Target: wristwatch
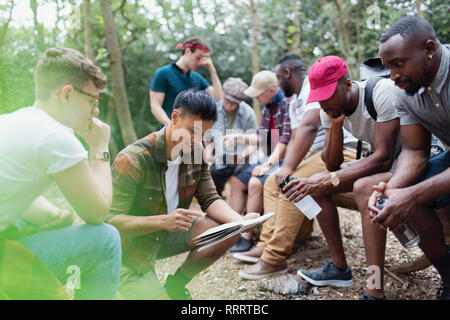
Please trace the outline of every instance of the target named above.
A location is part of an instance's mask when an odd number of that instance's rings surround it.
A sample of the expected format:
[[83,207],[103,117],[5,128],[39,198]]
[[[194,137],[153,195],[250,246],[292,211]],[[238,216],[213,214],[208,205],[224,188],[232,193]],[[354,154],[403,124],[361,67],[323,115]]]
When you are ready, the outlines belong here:
[[335,172],[330,172],[331,179],[331,183],[333,186],[334,187],[338,187],[340,183],[340,179],[339,178]]
[[91,159],[95,160],[99,160],[108,161],[110,160],[110,156],[109,152],[105,152],[107,151],[103,152],[96,152],[92,153],[91,158]]

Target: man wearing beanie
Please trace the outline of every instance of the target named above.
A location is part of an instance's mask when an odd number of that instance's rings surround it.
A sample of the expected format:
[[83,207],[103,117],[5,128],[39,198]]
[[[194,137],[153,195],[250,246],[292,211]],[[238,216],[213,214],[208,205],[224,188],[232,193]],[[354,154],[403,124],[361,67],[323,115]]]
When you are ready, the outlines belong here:
[[[248,132],[248,130],[256,130],[257,126],[256,116],[254,110],[244,101],[247,97],[243,92],[249,87],[242,79],[238,78],[230,77],[223,83],[224,99],[217,103],[217,119],[212,127],[213,139],[224,139],[227,134],[232,134],[238,132]],[[210,166],[211,175],[220,196],[222,194],[225,184],[229,178],[248,166],[248,160],[245,164],[245,156],[239,158],[243,161],[235,161],[227,156],[226,150],[212,150],[212,148],[207,148],[207,158],[215,162]],[[222,141],[216,141],[215,147],[223,147]],[[214,159],[213,151],[215,154],[216,159]]]

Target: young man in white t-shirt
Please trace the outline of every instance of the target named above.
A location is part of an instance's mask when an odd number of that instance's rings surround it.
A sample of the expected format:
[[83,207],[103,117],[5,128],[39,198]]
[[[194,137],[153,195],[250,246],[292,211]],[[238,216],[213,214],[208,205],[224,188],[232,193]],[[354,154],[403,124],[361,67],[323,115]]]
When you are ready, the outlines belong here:
[[[36,99],[33,106],[0,116],[0,234],[7,239],[17,238],[39,257],[50,269],[63,285],[71,274],[65,273],[68,267],[75,265],[80,268],[81,286],[75,292],[75,298],[88,299],[115,299],[118,284],[121,256],[120,238],[116,228],[102,223],[106,217],[112,201],[112,187],[108,147],[110,132],[109,126],[98,120],[99,93],[106,85],[106,78],[99,68],[77,51],[69,48],[48,48],[37,64],[35,75]],[[56,183],[77,214],[88,224],[58,228],[72,224],[71,215],[51,204],[42,194],[52,181]],[[16,227],[24,220],[42,230],[54,229],[22,238]],[[75,133],[82,137],[89,146],[89,162],[87,152],[76,137]]]
[[[319,102],[321,109],[321,122],[325,130],[325,146],[321,156],[328,170],[314,175],[307,179],[299,179],[288,184],[284,190],[294,187],[285,194],[292,201],[297,202],[307,195],[311,195],[323,210],[317,216],[318,221],[328,245],[331,261],[326,261],[323,267],[311,271],[299,270],[298,274],[310,283],[320,286],[327,285],[346,287],[353,285],[351,271],[346,261],[340,232],[337,208],[334,198],[336,194],[341,194],[352,191],[354,182],[362,177],[389,170],[392,166],[398,146],[399,121],[394,104],[394,83],[388,79],[382,80],[377,83],[373,91],[373,104],[378,116],[376,121],[368,113],[364,98],[365,90],[365,83],[349,80],[348,69],[345,63],[341,58],[334,56],[327,56],[316,61],[310,69],[308,75],[311,87],[307,103]],[[354,137],[370,144],[373,154],[350,165],[341,166],[344,161],[343,131],[345,127]]]

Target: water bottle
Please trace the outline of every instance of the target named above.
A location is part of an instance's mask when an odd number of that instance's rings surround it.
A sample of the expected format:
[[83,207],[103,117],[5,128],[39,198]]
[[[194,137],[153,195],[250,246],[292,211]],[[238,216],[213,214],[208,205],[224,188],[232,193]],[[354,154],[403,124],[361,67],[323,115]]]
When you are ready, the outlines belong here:
[[[414,247],[418,245],[420,242],[420,237],[414,229],[410,226],[408,222],[407,222],[396,232],[394,232],[394,234],[398,240],[404,247],[409,249]],[[382,210],[386,204],[387,200],[387,198],[380,198],[382,197],[378,198],[376,204],[376,208]]]
[[[299,201],[293,203],[308,219],[312,220],[317,214],[321,212],[321,208],[313,198],[309,195],[308,195]],[[283,191],[283,188],[290,182],[296,179],[290,176],[286,176],[281,182],[279,186],[283,194],[284,194],[290,190],[290,189]]]

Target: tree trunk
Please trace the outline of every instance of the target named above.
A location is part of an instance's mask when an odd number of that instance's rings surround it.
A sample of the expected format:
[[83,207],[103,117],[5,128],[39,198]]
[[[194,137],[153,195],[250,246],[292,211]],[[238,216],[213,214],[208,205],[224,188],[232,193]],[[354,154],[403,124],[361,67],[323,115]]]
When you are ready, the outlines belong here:
[[8,18],[7,20],[2,27],[0,31],[0,50],[1,48],[4,40],[6,36],[7,31],[10,23],[12,19],[12,14],[14,6],[15,5],[14,0],[12,0]]
[[37,0],[30,0],[30,7],[33,13],[33,19],[35,36],[37,47],[40,51],[44,49],[44,40],[43,29],[42,25],[38,22],[37,16],[37,12],[38,6]]
[[[259,17],[256,5],[254,0],[250,0],[250,8],[252,20],[252,38],[253,42],[252,51],[252,71],[254,75],[260,71],[259,54],[259,43],[258,39],[259,31],[259,23],[260,25]],[[253,106],[256,116],[258,123],[261,119],[261,110],[259,102],[255,99],[253,99]]]
[[92,61],[94,61],[94,55],[93,50],[91,44],[91,13],[90,0],[84,0],[85,10],[85,34],[84,49],[86,57],[87,57]]
[[293,11],[294,9],[294,24],[295,30],[292,48],[291,52],[295,54],[301,55],[301,51],[300,47],[301,43],[301,29],[299,9],[299,5],[297,0],[294,0]]
[[421,1],[420,0],[416,0],[416,4],[417,14],[418,17],[422,17],[421,5]]
[[119,122],[122,137],[125,144],[127,145],[133,142],[137,139],[133,126],[130,110],[127,98],[124,77],[122,66],[122,61],[121,52],[115,27],[112,9],[110,0],[101,0],[100,2],[102,13],[104,20],[104,25],[106,37],[106,41],[111,68],[112,86],[114,97],[117,115]]

